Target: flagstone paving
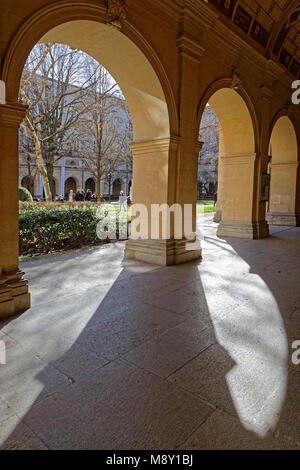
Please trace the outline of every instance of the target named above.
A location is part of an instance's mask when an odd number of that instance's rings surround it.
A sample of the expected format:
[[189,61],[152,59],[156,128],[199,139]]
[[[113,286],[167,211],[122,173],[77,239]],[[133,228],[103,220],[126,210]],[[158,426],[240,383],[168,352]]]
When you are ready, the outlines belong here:
[[300,366],[292,362],[293,342],[300,339],[300,228],[271,227],[272,237],[258,241],[216,238],[216,226],[208,215],[204,221],[206,238],[203,244],[203,260],[179,266],[161,267],[123,260],[124,243],[120,243],[24,261],[21,266],[30,282],[32,297],[32,308],[23,314],[0,324],[0,339],[6,343],[7,365],[0,365],[0,445],[2,449],[232,449],[300,449]]

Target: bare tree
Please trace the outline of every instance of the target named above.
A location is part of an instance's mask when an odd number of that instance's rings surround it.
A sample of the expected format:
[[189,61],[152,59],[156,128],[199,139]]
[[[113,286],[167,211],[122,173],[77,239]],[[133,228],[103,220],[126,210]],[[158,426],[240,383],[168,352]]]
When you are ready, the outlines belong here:
[[[98,77],[97,88],[93,89],[95,96],[91,96],[92,101],[96,102],[96,95],[100,93],[103,98],[91,107],[79,120],[80,136],[83,147],[82,155],[86,168],[92,173],[96,180],[97,193],[99,198],[101,190],[101,181],[106,180],[111,186],[111,179],[109,176],[116,172],[123,164],[130,164],[131,160],[131,153],[128,143],[132,138],[132,128],[130,116],[126,103],[119,90],[116,85],[113,89],[110,86],[111,78],[107,71],[102,67],[98,71]],[[106,89],[110,89],[110,94],[105,93]]]
[[48,43],[50,44],[39,44],[32,50],[24,69],[20,89],[20,100],[29,107],[24,122],[30,131],[34,140],[35,153],[37,166],[42,176],[46,200],[50,201],[52,197],[53,171],[54,163],[64,155],[71,139],[74,135],[70,130],[87,111],[102,100],[115,86],[114,82],[102,92],[93,93],[98,89],[98,73],[101,67],[96,61],[86,54],[77,50],[72,50],[66,45]]
[[112,176],[114,174],[121,168],[123,167],[122,173],[132,173],[132,154],[129,146],[129,142],[132,141],[133,132],[131,120],[129,114],[127,106],[125,112],[127,117],[124,128],[122,126],[122,132],[119,132],[117,142],[112,152],[108,153],[103,162],[102,173],[103,180],[107,181],[109,188],[109,197],[111,196]]

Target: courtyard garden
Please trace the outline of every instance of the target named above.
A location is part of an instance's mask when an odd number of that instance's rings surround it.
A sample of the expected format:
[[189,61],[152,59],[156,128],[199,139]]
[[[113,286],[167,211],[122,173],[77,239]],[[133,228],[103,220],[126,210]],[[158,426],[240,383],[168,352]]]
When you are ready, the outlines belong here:
[[[88,245],[93,245],[106,243],[110,240],[100,240],[97,235],[97,226],[101,217],[106,217],[113,223],[115,220],[117,239],[119,235],[118,217],[116,217],[116,213],[119,209],[118,205],[106,204],[96,205],[98,204],[85,202],[81,203],[50,203],[20,202],[19,213],[19,243],[20,255],[29,255],[44,254],[57,251],[79,248]],[[130,213],[128,210],[127,214],[128,226],[130,222]]]
[[[84,246],[104,244],[111,242],[108,237],[104,240],[100,240],[97,235],[97,226],[102,217],[106,217],[112,224],[116,223],[116,238],[120,240],[119,231],[119,219],[118,215],[119,207],[118,203],[107,203],[97,204],[94,202],[82,202],[66,203],[48,202],[19,201],[19,244],[20,256],[32,256],[54,252],[80,248]],[[197,213],[205,212],[204,213],[216,211],[212,201],[197,201]],[[131,220],[131,208],[126,212],[128,233],[129,233]]]

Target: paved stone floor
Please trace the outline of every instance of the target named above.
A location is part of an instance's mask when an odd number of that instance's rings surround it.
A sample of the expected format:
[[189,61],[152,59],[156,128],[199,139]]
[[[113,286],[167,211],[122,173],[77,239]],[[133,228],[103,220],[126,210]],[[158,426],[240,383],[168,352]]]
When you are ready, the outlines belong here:
[[215,224],[208,217],[205,222],[206,239],[203,245],[203,261],[167,268],[122,261],[124,247],[122,243],[27,261],[21,264],[30,281],[33,305],[25,314],[0,324],[0,337],[7,345],[7,365],[0,365],[0,443],[2,449],[286,449],[300,448],[300,366],[293,365],[291,359],[293,341],[300,339],[300,228],[273,227],[271,239],[256,241],[215,238]]

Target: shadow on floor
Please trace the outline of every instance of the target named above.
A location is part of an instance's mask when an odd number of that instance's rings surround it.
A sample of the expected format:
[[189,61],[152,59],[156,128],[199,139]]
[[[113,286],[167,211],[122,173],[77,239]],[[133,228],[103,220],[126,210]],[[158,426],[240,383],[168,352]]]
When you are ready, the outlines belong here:
[[162,268],[136,263],[122,263],[122,248],[116,247],[53,259],[50,272],[42,262],[28,267],[29,278],[34,279],[34,306],[22,316],[2,325],[0,336],[7,344],[7,365],[0,368],[0,437],[3,449],[218,449],[266,449],[299,448],[299,399],[299,368],[292,366],[288,356],[290,343],[299,330],[299,293],[294,291],[299,282],[299,264],[300,254],[299,233],[258,242],[216,239],[214,224],[208,224],[203,261],[174,267]]

